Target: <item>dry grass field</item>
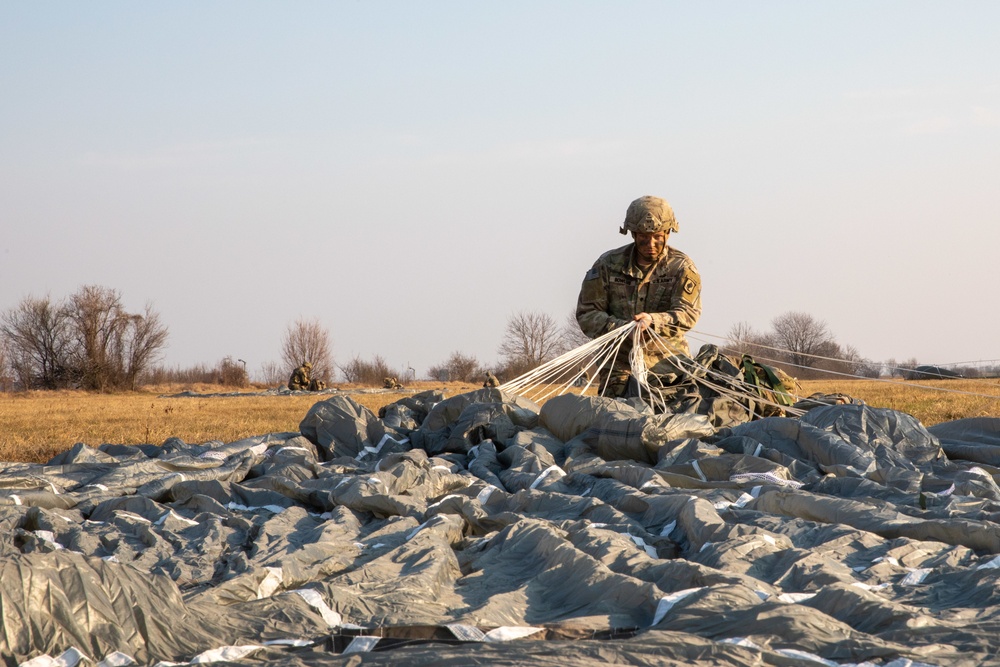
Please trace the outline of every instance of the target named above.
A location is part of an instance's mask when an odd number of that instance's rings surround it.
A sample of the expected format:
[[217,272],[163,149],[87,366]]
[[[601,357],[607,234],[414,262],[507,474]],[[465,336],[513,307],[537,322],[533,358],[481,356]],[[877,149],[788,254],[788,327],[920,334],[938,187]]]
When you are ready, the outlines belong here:
[[[170,437],[178,437],[186,442],[199,443],[214,440],[228,442],[254,435],[298,430],[299,423],[313,404],[329,395],[168,397],[189,389],[202,394],[232,391],[209,385],[176,387],[155,387],[139,392],[105,394],[65,391],[0,394],[0,461],[44,462],[80,441],[93,446],[104,443],[133,444],[146,443],[159,444]],[[927,381],[920,383],[939,390],[926,389],[903,383],[855,380],[803,382],[803,396],[815,392],[848,394],[876,407],[885,407],[913,414],[926,425],[967,417],[1000,415],[1000,379]],[[458,383],[416,382],[403,391],[383,391],[338,384],[340,390],[350,391],[353,399],[374,411],[416,390],[439,389],[449,396],[472,390],[478,385]]]

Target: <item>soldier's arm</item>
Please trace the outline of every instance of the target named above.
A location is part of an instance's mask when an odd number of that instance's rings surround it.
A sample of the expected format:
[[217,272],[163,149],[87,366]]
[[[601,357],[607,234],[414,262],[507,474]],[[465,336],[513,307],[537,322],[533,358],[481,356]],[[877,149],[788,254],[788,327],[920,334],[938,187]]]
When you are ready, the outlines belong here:
[[652,329],[661,336],[677,336],[693,328],[699,319],[701,312],[701,278],[694,264],[689,259],[684,262],[682,270],[671,295],[668,309],[664,311],[649,313],[652,318]]
[[576,317],[582,331],[590,338],[596,338],[626,323],[626,321],[612,316],[608,313],[608,278],[607,271],[598,261],[587,273],[583,281],[577,304]]

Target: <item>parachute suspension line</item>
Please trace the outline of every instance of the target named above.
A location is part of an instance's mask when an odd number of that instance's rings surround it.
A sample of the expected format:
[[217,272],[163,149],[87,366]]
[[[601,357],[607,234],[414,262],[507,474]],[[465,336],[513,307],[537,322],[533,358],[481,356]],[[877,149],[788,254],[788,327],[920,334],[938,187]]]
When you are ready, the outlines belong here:
[[646,384],[648,375],[648,370],[645,361],[645,356],[642,348],[641,339],[641,332],[637,326],[633,331],[631,348],[629,352],[629,356],[630,370],[633,376],[641,386]]
[[653,402],[653,393],[648,384],[648,370],[642,345],[642,332],[638,326],[633,329],[631,350],[629,352],[629,362],[631,375],[636,381],[639,393],[639,398],[642,399],[642,389],[645,388],[651,403]]
[[[756,386],[746,381],[741,375],[735,376],[726,375],[700,363],[694,359],[679,355],[655,332],[647,331],[651,336],[653,342],[670,355],[665,360],[696,383],[711,389],[720,395],[734,400],[738,403],[749,398],[757,403],[764,404],[780,409],[786,413],[798,416],[805,414],[805,410],[790,407],[768,400],[759,394]],[[722,384],[709,381],[709,377],[736,384],[743,391],[735,390]],[[788,394],[797,400],[804,397]],[[647,383],[647,391],[651,390]],[[665,405],[661,398],[661,404]]]
[[[855,379],[914,388],[918,388],[933,391],[984,398],[990,398],[1000,400],[1000,395],[992,394],[987,394],[927,385],[907,381],[895,380],[884,378],[872,378],[860,376],[853,374],[823,369],[819,369],[825,374]],[[817,370],[817,369],[802,365],[788,362],[775,360],[764,357],[758,357],[758,358],[775,363],[779,363],[801,369],[806,370]]]
[[597,372],[588,377],[581,393],[585,392],[593,383],[605,366],[613,361],[625,339],[630,335],[637,325],[633,322],[625,326],[615,329],[536,368],[499,386],[500,390],[529,396],[531,390],[539,389],[543,385],[555,384],[555,388],[549,388],[548,392],[533,400],[543,400],[556,393],[561,394],[566,393],[585,376],[589,367],[597,366]]
[[[632,348],[629,355],[631,375],[636,381],[639,396],[641,400],[644,389],[647,395],[646,402],[655,410],[666,411],[666,401],[659,389],[650,385],[649,381],[651,374],[646,363],[643,342],[652,343],[668,354],[668,360],[674,353],[664,343],[663,339],[653,331],[648,328],[644,333],[637,329],[633,337]],[[642,340],[643,335],[647,337],[647,341]]]
[[[992,394],[987,394],[927,385],[906,381],[901,381],[884,378],[871,378],[849,373],[821,369],[825,374],[848,378],[923,389],[940,392],[984,398],[991,398],[1000,400],[1000,395]],[[757,355],[755,358],[774,364],[779,363],[784,365],[806,370],[818,370],[807,366]],[[687,335],[692,339],[705,343],[710,342],[697,336],[699,335],[729,342],[728,338],[707,333],[690,331]],[[731,341],[738,344],[743,343],[750,344],[760,348],[779,352],[792,353],[792,351],[781,348],[744,341]],[[795,353],[805,357],[843,363],[844,359],[839,359],[803,353]],[[979,382],[992,386],[996,386],[991,383],[979,380]]]
[[[633,322],[622,329],[619,337],[615,338],[612,345],[608,346],[608,351],[597,366],[594,373],[593,378],[597,378],[599,383],[601,374],[605,367],[614,363],[614,359],[617,357],[621,347],[628,336],[632,334],[632,329],[638,326]],[[599,393],[601,388],[598,388]],[[586,386],[589,387],[590,383]]]
[[[691,330],[687,335],[694,340],[706,343],[710,342],[702,338],[698,338],[698,335],[735,344],[752,346],[757,348],[786,353],[814,359],[841,363],[845,363],[845,359],[794,351],[751,341],[739,340],[734,341],[728,337]],[[878,380],[874,378],[846,373],[838,373],[821,369],[825,373],[835,374],[865,380]],[[968,381],[994,386],[994,384],[982,378],[962,378]],[[811,367],[778,360],[777,362],[805,369],[818,370]],[[912,370],[900,367],[886,367],[892,370],[905,371]],[[953,362],[949,365],[973,363],[979,362],[968,361],[966,362]],[[767,358],[759,355],[753,355],[761,359],[775,362],[776,360]],[[924,386],[924,388],[936,389],[938,388]],[[987,362],[1000,360],[983,360]],[[911,383],[910,386],[919,386]]]
[[567,367],[576,373],[569,381],[562,385],[551,389],[537,400],[543,400],[556,393],[560,395],[568,392],[575,383],[586,374],[588,368],[596,366],[596,372],[589,377],[580,394],[585,393],[595,381],[599,379],[601,371],[616,358],[622,344],[631,332],[623,328],[614,330],[596,339],[590,344],[577,349],[584,353],[567,359],[568,355],[556,359],[546,364],[547,368],[543,376],[533,379],[528,386],[535,387],[542,384],[542,380],[551,377],[565,377]]
[[[611,365],[618,356],[623,344],[631,337],[632,343],[628,356],[630,368],[639,390],[640,399],[645,392],[648,403],[655,408],[666,409],[666,399],[658,388],[650,385],[650,374],[642,344],[652,342],[666,357],[673,366],[699,384],[736,401],[752,398],[755,402],[783,409],[786,414],[801,415],[806,411],[769,401],[759,394],[757,387],[743,378],[742,374],[734,377],[721,373],[677,353],[665,338],[650,330],[640,331],[637,323],[629,322],[524,374],[499,386],[504,391],[521,394],[538,401],[569,392],[585,378],[580,394],[585,394],[595,382],[600,382],[602,372]],[[822,371],[827,374],[848,378],[866,380],[955,394],[1000,400],[1000,396],[888,379],[863,377],[855,374],[826,370]],[[709,342],[698,336],[703,336],[726,341],[730,339],[703,332],[691,331],[686,334],[694,341]],[[757,359],[773,364],[780,364],[802,369],[811,369],[806,366],[757,355]],[[753,343],[756,347],[786,353],[791,351],[780,348]],[[840,362],[845,360],[817,355],[802,354],[811,358]],[[537,398],[529,394],[536,389],[546,392]],[[788,393],[793,399],[800,400],[806,397]],[[712,381],[708,378],[721,380],[722,384]],[[735,383],[740,390],[731,389]]]
[[[736,376],[730,376],[715,370],[709,366],[703,365],[695,359],[689,359],[678,357],[682,365],[686,364],[686,368],[681,368],[691,375],[696,382],[701,382],[721,393],[731,397],[750,396],[757,402],[780,408],[785,412],[793,414],[805,414],[804,410],[796,409],[789,406],[770,401],[760,395],[757,385],[750,382],[741,374]],[[704,377],[711,377],[737,385],[740,390],[735,390],[724,386],[720,386],[710,382]],[[794,400],[803,400],[805,397],[786,390],[784,393]]]
[[[667,361],[677,369],[688,374],[691,379],[697,384],[702,385],[716,392],[721,396],[731,398],[752,416],[752,410],[742,405],[741,400],[745,400],[749,398],[753,400],[757,400],[757,396],[750,397],[723,385],[714,383],[690,371],[705,369],[696,363],[690,364],[691,370],[683,367],[684,362],[682,357],[674,356],[667,358]],[[734,381],[736,378],[725,376]]]
[[[687,371],[696,382],[715,390],[718,394],[737,400],[749,398],[755,402],[777,408],[790,415],[801,416],[808,411],[778,403],[767,399],[759,394],[757,387],[740,376],[730,376],[719,372],[692,359],[690,360],[678,357],[682,365],[686,364],[688,368],[681,368]],[[699,372],[705,375],[732,382],[740,387],[742,391],[714,383],[700,376]],[[801,400],[806,397],[787,392],[792,399]]]

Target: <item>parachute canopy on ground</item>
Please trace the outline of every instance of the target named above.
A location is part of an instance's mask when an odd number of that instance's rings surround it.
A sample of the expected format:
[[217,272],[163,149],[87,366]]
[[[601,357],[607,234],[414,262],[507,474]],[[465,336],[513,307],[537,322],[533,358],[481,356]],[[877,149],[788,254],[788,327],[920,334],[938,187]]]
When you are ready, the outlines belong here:
[[326,665],[344,651],[361,652],[364,664],[453,665],[467,664],[686,665],[891,664],[1000,665],[1000,490],[996,482],[1000,419],[951,422],[927,429],[909,415],[862,405],[819,405],[800,418],[773,417],[718,430],[704,414],[654,414],[643,402],[565,395],[539,406],[494,387],[448,398],[434,392],[408,395],[375,415],[341,393],[315,404],[296,432],[270,434],[230,443],[169,440],[161,446],[78,445],[44,465],[7,463],[0,474],[1,562],[0,603],[5,611],[0,651],[11,664],[43,655],[83,655],[95,662],[129,657],[142,664],[226,658],[229,664]]
[[959,378],[963,377],[960,373],[944,367],[929,365],[921,365],[915,367],[907,373],[907,380],[913,380],[936,379],[949,378]]

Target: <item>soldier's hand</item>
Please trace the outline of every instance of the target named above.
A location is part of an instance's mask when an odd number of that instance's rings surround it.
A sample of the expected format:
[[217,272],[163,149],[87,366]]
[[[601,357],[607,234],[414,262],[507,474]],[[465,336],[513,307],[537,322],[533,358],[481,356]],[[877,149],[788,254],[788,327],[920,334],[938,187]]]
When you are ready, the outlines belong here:
[[633,320],[638,323],[641,331],[645,331],[648,327],[652,325],[653,321],[652,317],[649,313],[643,312],[634,316]]

